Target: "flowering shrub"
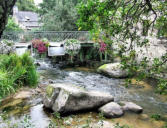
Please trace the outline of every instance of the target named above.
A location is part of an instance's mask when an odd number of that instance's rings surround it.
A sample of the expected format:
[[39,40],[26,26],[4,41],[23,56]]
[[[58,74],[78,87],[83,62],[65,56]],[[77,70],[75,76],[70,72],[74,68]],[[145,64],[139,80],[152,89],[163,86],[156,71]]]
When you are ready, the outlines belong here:
[[107,45],[104,41],[100,40],[99,41],[98,43],[94,43],[94,47],[98,49],[99,49],[100,52],[103,53],[107,51]]
[[101,60],[103,60],[103,55],[106,62],[107,60],[107,55],[108,53],[107,48],[108,48],[106,43],[104,41],[100,40],[99,39],[98,43],[94,43],[94,48],[95,48],[99,51],[100,59]]
[[64,45],[65,51],[67,54],[73,55],[78,54],[79,51],[81,47],[80,41],[79,41],[75,39],[70,39],[66,41]]
[[38,53],[43,54],[41,53],[46,53],[47,51],[47,47],[49,46],[49,42],[45,40],[35,39],[32,41],[33,48],[37,49]]
[[102,40],[100,43],[100,49],[99,47],[100,52],[104,53],[107,49],[107,47],[106,42],[105,44]]
[[79,41],[75,39],[71,39],[67,40],[64,44],[65,52],[71,56],[71,63],[73,60],[73,56],[77,54],[78,54],[79,51],[81,47],[81,45],[80,41]]
[[16,52],[15,51],[15,49],[14,42],[13,42],[9,40],[2,40],[0,43],[0,54],[8,54]]

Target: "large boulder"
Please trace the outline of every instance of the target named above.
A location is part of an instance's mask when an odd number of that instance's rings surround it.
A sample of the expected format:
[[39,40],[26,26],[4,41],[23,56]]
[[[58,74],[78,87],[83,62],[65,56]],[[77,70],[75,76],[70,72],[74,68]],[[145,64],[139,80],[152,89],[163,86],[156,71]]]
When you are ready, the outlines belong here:
[[81,87],[70,84],[51,84],[53,85],[49,85],[46,90],[46,93],[43,100],[44,104],[45,107],[48,108],[52,109],[54,112],[58,112],[62,114],[64,113],[73,112],[79,111],[82,110],[92,109],[100,107],[105,104],[110,102],[114,100],[113,96],[112,96],[109,94],[104,93],[95,91],[88,91],[85,89]]
[[123,101],[119,103],[122,105],[122,109],[125,111],[130,111],[136,113],[142,113],[143,109],[142,107],[132,102],[129,102]]
[[103,65],[100,67],[99,67],[97,71],[100,73],[101,73],[113,78],[123,78],[128,77],[128,72],[125,70],[121,69],[121,64],[119,63],[110,63],[112,64],[107,64]]
[[120,105],[114,102],[111,102],[105,105],[100,108],[99,109],[100,112],[103,113],[104,116],[108,118],[110,118],[119,117],[123,115],[124,113]]

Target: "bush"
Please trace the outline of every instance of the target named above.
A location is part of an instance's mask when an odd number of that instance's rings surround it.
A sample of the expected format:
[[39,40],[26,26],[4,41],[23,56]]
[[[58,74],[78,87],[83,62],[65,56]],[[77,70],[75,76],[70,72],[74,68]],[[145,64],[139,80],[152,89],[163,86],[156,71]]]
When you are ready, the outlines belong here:
[[30,54],[26,53],[21,56],[17,56],[16,54],[4,55],[0,55],[0,93],[1,91],[0,96],[2,97],[14,91],[18,88],[22,86],[30,86],[32,87],[37,85],[38,81],[38,75],[36,71],[36,68],[34,64],[33,59],[28,55]]
[[34,39],[33,41],[32,39],[33,48],[37,50],[39,54],[42,54],[47,52],[47,48],[49,45],[49,44],[48,40],[44,39],[42,40],[38,39]]
[[8,54],[16,52],[15,51],[15,49],[14,42],[9,40],[2,40],[0,43],[0,54]]
[[66,41],[64,45],[65,45],[64,48],[65,46],[65,50],[67,54],[73,55],[78,54],[79,51],[81,47],[81,45],[80,41],[79,41],[75,39],[70,39]]
[[159,79],[158,81],[158,85],[157,92],[161,94],[167,94],[167,80],[163,79]]
[[65,52],[71,56],[71,62],[73,62],[73,58],[75,54],[76,56],[79,52],[81,48],[81,42],[75,39],[70,39],[66,41],[64,45],[65,51]]
[[23,29],[19,27],[19,26],[12,17],[9,17],[8,20],[8,22],[5,28],[5,32],[10,32],[10,31],[14,32],[18,32],[23,31]]
[[150,117],[152,118],[156,120],[157,120],[157,121],[162,119],[162,116],[159,114],[154,114]]

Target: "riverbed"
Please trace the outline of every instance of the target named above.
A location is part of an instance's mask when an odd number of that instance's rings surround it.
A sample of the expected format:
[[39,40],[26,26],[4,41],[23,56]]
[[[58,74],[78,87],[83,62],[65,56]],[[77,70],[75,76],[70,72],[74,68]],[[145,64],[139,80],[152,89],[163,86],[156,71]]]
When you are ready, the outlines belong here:
[[[162,128],[166,121],[167,117],[167,100],[166,96],[160,95],[154,92],[155,88],[151,85],[145,82],[144,82],[139,85],[132,85],[128,88],[124,86],[124,79],[119,79],[109,78],[100,74],[96,73],[94,69],[91,69],[83,67],[63,69],[55,68],[49,65],[45,65],[43,68],[39,68],[38,71],[41,76],[40,79],[40,86],[36,89],[23,88],[21,91],[32,91],[32,96],[27,98],[19,99],[15,99],[11,97],[4,101],[0,108],[1,109],[1,113],[5,113],[9,117],[6,117],[6,121],[0,120],[1,124],[0,123],[0,128],[4,128],[9,120],[11,124],[18,124],[22,121],[27,120],[30,124],[34,124],[29,127],[40,128],[46,128],[50,125],[51,127],[51,122],[56,122],[58,120],[53,118],[52,114],[43,108],[42,99],[42,95],[43,91],[48,84],[53,83],[69,83],[84,87],[89,90],[96,90],[109,93],[114,96],[116,102],[121,101],[131,101],[143,107],[144,110],[142,114],[126,113],[123,117],[119,118],[111,119],[103,119],[110,123],[120,123],[120,125],[127,125],[133,128]],[[101,120],[98,113],[94,111],[95,112],[89,112],[72,115],[67,115],[67,117],[62,117],[69,122],[70,119],[70,124],[62,123],[62,127],[67,128],[79,128],[86,123],[89,119],[95,123]],[[151,116],[157,114],[163,115],[163,120],[156,121],[155,119],[151,118]],[[19,127],[20,128],[24,127],[21,124]],[[34,93],[33,91],[37,91]],[[59,128],[59,126],[56,127]]]

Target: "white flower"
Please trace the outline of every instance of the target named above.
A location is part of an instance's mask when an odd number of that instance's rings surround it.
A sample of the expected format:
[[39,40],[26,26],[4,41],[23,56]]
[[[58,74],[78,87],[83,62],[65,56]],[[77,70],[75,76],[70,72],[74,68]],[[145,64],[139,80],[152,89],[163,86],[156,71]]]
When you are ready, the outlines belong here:
[[80,41],[79,41],[75,39],[70,39],[66,41],[64,45],[65,51],[67,54],[73,54],[73,55],[78,53],[81,48],[81,44]]

